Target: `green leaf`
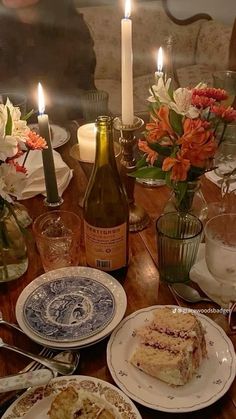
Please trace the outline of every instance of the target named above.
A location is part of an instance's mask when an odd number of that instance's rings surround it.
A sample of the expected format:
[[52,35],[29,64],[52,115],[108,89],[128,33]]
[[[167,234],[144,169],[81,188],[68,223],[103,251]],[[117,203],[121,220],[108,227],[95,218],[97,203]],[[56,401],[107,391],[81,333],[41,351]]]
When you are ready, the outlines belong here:
[[180,182],[176,182],[175,187],[175,188],[178,192],[177,196],[176,196],[178,204],[179,205],[183,199],[186,193],[188,185],[187,182],[183,182],[179,181]]
[[183,116],[179,114],[177,114],[174,110],[170,109],[169,118],[170,119],[170,123],[175,133],[176,132],[180,137],[183,133],[183,129],[182,122]]
[[197,179],[204,173],[205,173],[205,169],[193,166],[191,166],[189,171],[188,174],[188,179],[189,181],[193,181]]
[[149,147],[153,150],[158,152],[161,155],[167,157],[171,155],[172,147],[168,146],[164,146],[158,143],[149,143]]
[[167,171],[169,172],[166,172],[165,181],[166,179],[166,185],[171,188],[173,187],[173,183],[171,179],[171,171]]
[[5,135],[11,135],[12,133],[12,119],[10,111],[8,107],[7,108],[7,121],[5,129]]
[[147,154],[144,154],[141,158],[141,159],[137,161],[136,166],[137,169],[147,166],[148,166],[148,164],[146,160]]
[[35,113],[37,112],[33,110],[35,109],[32,109],[32,110],[28,112],[25,116],[21,117],[21,120],[25,120],[26,121]]
[[134,171],[135,172],[130,173],[129,176],[137,178],[150,179],[165,179],[165,172],[163,172],[161,168],[156,167],[152,166],[147,166],[149,167],[144,167]]

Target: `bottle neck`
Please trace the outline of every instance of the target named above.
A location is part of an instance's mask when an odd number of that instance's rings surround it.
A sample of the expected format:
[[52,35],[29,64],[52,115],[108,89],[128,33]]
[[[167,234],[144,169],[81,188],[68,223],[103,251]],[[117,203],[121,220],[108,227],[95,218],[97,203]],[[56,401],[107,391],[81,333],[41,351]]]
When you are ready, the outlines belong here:
[[112,130],[112,126],[110,118],[106,121],[104,116],[99,118],[104,118],[104,121],[98,122],[97,125],[96,148],[96,165],[101,166],[109,164],[113,165],[113,164],[115,160],[114,156],[113,139]]

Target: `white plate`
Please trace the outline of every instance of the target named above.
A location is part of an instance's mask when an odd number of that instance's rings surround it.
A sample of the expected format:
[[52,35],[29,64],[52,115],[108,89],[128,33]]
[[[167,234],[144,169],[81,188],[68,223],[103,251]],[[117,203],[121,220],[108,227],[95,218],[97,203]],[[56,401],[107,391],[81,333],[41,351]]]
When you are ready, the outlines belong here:
[[[16,314],[17,322],[28,337],[40,344],[49,347],[57,349],[80,348],[89,346],[103,339],[109,335],[119,323],[122,319],[125,313],[127,305],[127,298],[124,290],[121,284],[114,278],[110,275],[106,273],[96,269],[85,267],[66,267],[45,273],[35,279],[23,290],[18,299],[16,305]],[[46,338],[39,336],[30,329],[25,322],[23,313],[25,301],[32,292],[41,285],[52,280],[66,277],[64,276],[76,277],[81,276],[92,279],[101,283],[108,288],[114,297],[115,303],[115,312],[113,317],[109,324],[103,329],[97,333],[85,339],[63,342],[59,342],[51,341],[48,337]]]
[[[66,129],[65,128],[58,125],[52,124],[50,124],[51,132],[51,138],[53,150],[60,147],[69,141],[70,137],[70,132]],[[38,124],[29,124],[29,128],[39,134],[39,131]]]
[[26,419],[48,419],[47,413],[50,407],[52,401],[58,392],[65,388],[70,384],[72,384],[79,389],[81,388],[110,404],[116,413],[117,414],[121,413],[128,419],[142,419],[141,416],[131,400],[117,388],[109,383],[89,376],[77,376],[67,377],[69,376],[53,379],[47,386],[34,388],[26,392],[11,405],[2,417],[2,419],[18,419],[22,417]]
[[[208,359],[204,359],[196,375],[192,378],[190,382],[180,387],[172,387],[161,381],[139,370],[132,365],[129,360],[137,344],[137,340],[134,331],[153,319],[152,311],[165,306],[152,306],[135,312],[125,318],[113,332],[110,338],[107,348],[107,361],[109,369],[113,378],[116,383],[129,397],[143,405],[153,409],[168,412],[188,412],[198,410],[210,405],[223,396],[229,388],[235,378],[236,366],[234,349],[232,343],[223,330],[212,320],[200,313],[195,313],[206,330],[206,339],[208,355]],[[180,306],[166,306],[179,310]]]

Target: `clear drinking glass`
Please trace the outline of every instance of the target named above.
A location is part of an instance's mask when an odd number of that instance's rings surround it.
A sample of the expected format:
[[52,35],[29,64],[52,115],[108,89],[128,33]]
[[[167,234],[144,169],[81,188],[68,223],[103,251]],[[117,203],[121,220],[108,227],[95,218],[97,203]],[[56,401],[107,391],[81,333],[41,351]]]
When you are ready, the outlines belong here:
[[156,223],[157,235],[158,259],[158,266],[161,280],[168,283],[172,283],[185,282],[189,280],[189,273],[191,268],[195,262],[200,242],[201,242],[203,226],[201,221],[192,214],[186,213],[170,212],[162,215],[158,218]]
[[234,101],[234,99],[236,95],[236,71],[223,70],[221,71],[216,71],[213,75],[213,83],[215,88],[220,88],[226,90],[228,94],[228,99],[227,99],[221,103],[225,105],[226,106],[231,106]]
[[205,242],[206,240],[205,254],[207,266],[210,272],[219,282],[236,284],[236,213],[220,214],[212,218],[206,223],[205,230]]
[[74,213],[69,211],[55,210],[42,214],[36,218],[33,224],[33,231],[44,269],[46,272],[52,270],[68,266],[75,266],[79,264],[80,231],[81,220],[79,216]]
[[[227,142],[222,142],[218,149],[214,159],[214,164],[216,167],[215,172],[217,176],[222,177],[236,169],[236,142],[232,142],[226,141]],[[231,176],[231,180],[236,178],[236,174]]]
[[81,97],[81,105],[82,109],[83,117],[86,122],[94,122],[98,116],[104,115],[108,115],[109,113],[108,106],[108,102],[109,96],[108,92],[101,90],[88,90],[83,93]]

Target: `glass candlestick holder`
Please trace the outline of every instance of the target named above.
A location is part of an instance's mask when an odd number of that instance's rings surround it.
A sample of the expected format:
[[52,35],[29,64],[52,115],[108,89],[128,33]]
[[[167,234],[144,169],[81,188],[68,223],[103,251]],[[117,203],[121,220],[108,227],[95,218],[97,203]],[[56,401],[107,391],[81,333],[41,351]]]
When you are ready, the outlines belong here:
[[113,124],[114,128],[120,132],[120,136],[119,140],[121,147],[120,172],[121,177],[125,187],[128,199],[129,205],[129,232],[141,231],[149,224],[150,220],[149,216],[143,208],[135,203],[134,194],[135,178],[128,175],[136,170],[136,161],[134,155],[134,146],[136,143],[135,131],[139,130],[143,126],[144,122],[141,118],[135,116],[134,120],[132,125],[124,125],[119,117],[114,118]]

